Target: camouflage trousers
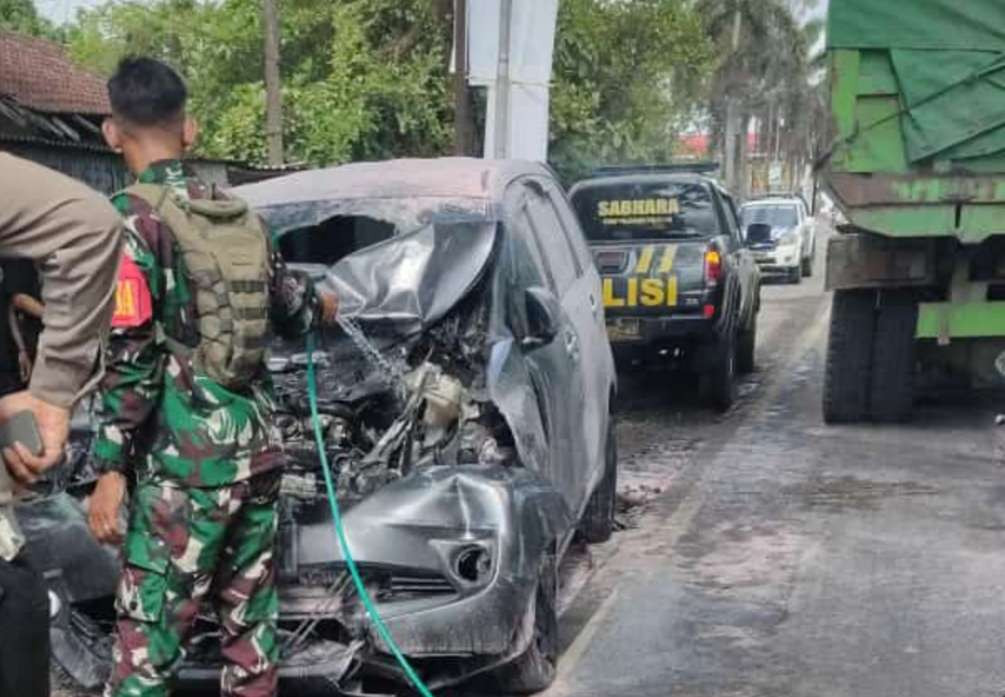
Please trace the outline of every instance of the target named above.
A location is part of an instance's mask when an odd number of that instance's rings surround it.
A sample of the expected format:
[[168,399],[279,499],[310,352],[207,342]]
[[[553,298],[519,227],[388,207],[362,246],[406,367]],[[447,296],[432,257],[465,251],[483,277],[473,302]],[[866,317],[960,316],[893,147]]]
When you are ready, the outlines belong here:
[[274,580],[273,551],[276,538],[280,471],[272,471],[229,486],[210,489],[191,488],[174,482],[156,481],[141,483],[135,492],[124,549],[124,566],[116,597],[117,633],[113,651],[114,664],[104,697],[167,697],[169,680],[185,655],[185,647],[202,605],[208,601],[214,604],[221,631],[222,654],[225,662],[222,674],[222,694],[229,697],[274,697],[277,689],[277,654],[276,631],[278,603]]

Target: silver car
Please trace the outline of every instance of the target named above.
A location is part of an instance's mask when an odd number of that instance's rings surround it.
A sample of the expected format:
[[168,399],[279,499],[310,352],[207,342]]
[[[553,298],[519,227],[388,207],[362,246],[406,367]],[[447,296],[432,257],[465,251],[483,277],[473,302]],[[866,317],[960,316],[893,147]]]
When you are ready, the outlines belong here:
[[[325,448],[334,468],[351,550],[396,642],[434,689],[482,675],[489,686],[504,691],[536,691],[554,679],[558,647],[556,605],[559,563],[575,534],[591,542],[611,536],[617,468],[611,407],[616,375],[606,334],[598,274],[564,193],[547,167],[526,162],[444,159],[364,163],[299,173],[237,190],[272,224],[285,259],[336,289],[341,299],[342,327],[327,332],[316,354]],[[360,605],[337,545],[323,487],[307,404],[304,345],[275,345],[271,364],[288,462],[283,482],[277,571],[281,603],[281,680],[357,693],[404,678]],[[76,494],[58,493],[24,508],[36,561],[53,584],[55,660],[82,683],[98,683],[106,670],[116,559],[87,536],[80,501],[87,483],[78,483]],[[201,618],[180,675],[184,683],[216,683],[220,662],[217,624],[210,616]]]
[[769,197],[746,202],[740,209],[741,224],[745,234],[751,225],[757,224],[771,226],[770,236],[763,239],[747,240],[747,246],[753,253],[756,262],[764,275],[781,275],[793,283],[799,283],[802,278],[812,276],[816,253],[816,221],[809,213],[803,200],[798,197]]

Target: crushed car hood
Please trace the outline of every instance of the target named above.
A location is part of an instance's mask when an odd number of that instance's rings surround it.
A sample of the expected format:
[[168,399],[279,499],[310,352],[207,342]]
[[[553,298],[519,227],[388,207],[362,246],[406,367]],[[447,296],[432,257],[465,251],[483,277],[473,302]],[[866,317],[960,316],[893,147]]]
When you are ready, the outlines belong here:
[[332,267],[325,276],[325,283],[334,288],[339,299],[341,316],[368,322],[393,322],[401,332],[414,333],[439,320],[471,290],[489,263],[495,246],[497,225],[490,221],[470,222],[438,222],[427,224],[412,232],[392,238],[347,256]]

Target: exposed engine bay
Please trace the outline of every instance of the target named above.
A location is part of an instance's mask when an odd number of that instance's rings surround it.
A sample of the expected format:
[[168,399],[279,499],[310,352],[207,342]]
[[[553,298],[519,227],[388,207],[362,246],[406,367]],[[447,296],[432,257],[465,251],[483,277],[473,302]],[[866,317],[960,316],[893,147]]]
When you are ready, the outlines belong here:
[[[516,460],[515,449],[505,422],[486,396],[484,358],[487,306],[475,292],[472,297],[423,335],[404,341],[392,333],[368,334],[350,320],[342,320],[342,333],[325,337],[328,344],[314,354],[321,424],[340,502],[349,506],[391,482],[427,465],[506,464]],[[287,454],[282,494],[297,499],[316,500],[324,491],[307,394],[306,379],[307,355],[302,352],[269,361],[278,405],[276,422]]]

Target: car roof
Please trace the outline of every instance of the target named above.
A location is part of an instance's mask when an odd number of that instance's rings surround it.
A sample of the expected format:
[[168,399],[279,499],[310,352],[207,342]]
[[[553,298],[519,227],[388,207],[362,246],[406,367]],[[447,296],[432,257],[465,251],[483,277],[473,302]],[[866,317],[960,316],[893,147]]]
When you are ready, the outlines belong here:
[[802,200],[797,197],[768,197],[749,200],[743,203],[743,207],[757,206],[762,205],[798,205],[802,203]]
[[675,172],[673,173],[635,173],[631,174],[607,176],[585,179],[574,184],[570,190],[570,196],[581,190],[593,189],[626,184],[648,184],[671,183],[702,184],[712,187],[721,188],[720,183],[713,178],[695,173]]
[[255,208],[332,200],[427,197],[460,198],[500,201],[507,185],[515,178],[529,174],[554,178],[550,168],[540,163],[521,160],[490,160],[471,158],[450,157],[433,159],[402,159],[374,162],[360,162],[300,172],[253,184],[237,187],[233,191]]

